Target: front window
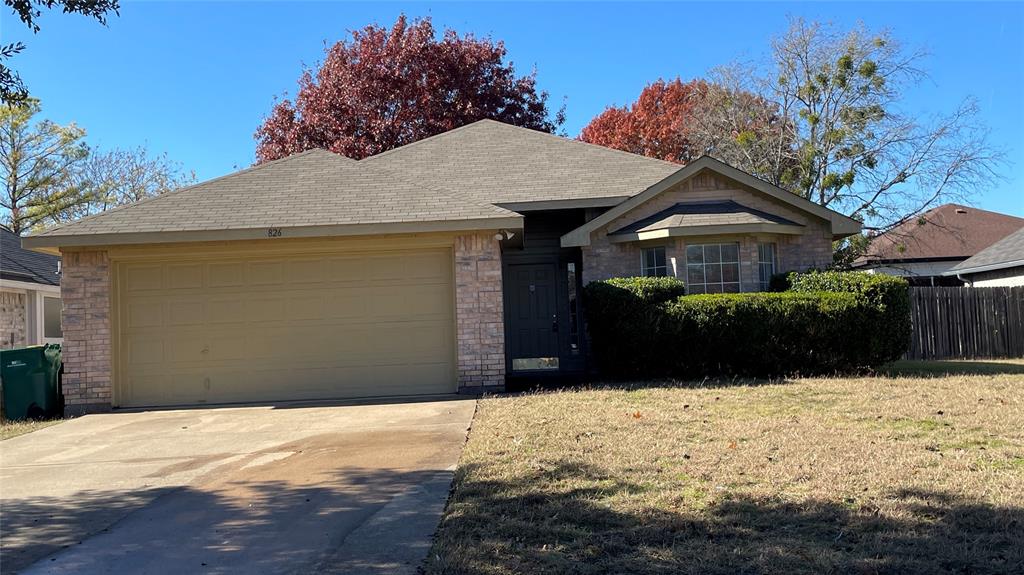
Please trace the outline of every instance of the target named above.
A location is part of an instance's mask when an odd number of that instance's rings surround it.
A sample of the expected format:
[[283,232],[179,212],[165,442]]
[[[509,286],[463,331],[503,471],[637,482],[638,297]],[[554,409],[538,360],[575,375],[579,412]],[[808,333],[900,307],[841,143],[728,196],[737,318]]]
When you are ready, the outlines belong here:
[[642,257],[642,275],[648,277],[662,277],[667,276],[667,270],[665,246],[658,246],[656,247],[643,248],[641,253]]
[[760,289],[765,292],[769,289],[771,278],[776,272],[776,244],[772,243],[758,243],[758,262]]
[[723,244],[710,244],[688,245],[686,250],[687,262],[687,293],[739,293],[740,286],[739,243],[725,243]]

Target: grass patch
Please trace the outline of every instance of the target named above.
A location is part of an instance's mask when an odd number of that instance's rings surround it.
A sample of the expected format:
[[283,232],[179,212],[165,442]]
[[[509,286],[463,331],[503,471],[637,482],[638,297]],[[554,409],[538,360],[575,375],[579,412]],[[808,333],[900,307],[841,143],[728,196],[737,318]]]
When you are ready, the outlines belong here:
[[889,376],[744,382],[623,386],[530,393],[482,400],[456,475],[454,489],[425,569],[428,574],[597,573],[1024,573],[1024,379],[1015,374],[937,376]]
[[1024,359],[986,359],[984,360],[951,360],[933,361],[903,360],[894,362],[881,371],[883,375],[891,377],[905,376],[916,377],[956,375],[1002,375],[1017,374],[1024,375]]
[[61,423],[64,419],[51,419],[47,420],[0,421],[0,441],[5,440],[32,432],[50,426]]

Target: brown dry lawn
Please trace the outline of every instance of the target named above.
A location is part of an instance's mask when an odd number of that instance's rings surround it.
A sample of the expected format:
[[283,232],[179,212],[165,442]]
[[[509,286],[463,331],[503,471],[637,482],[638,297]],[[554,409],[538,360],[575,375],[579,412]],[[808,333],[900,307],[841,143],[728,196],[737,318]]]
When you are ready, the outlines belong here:
[[26,434],[47,427],[60,423],[63,419],[50,419],[44,420],[0,421],[0,441]]
[[530,393],[482,400],[457,472],[453,493],[425,569],[429,574],[596,573],[1024,573],[1024,362],[901,363],[874,377],[625,385]]

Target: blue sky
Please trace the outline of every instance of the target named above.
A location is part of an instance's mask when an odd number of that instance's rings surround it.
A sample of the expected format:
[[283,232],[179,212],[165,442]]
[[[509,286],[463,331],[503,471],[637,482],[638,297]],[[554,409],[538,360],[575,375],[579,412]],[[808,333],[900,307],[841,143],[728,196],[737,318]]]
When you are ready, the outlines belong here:
[[29,48],[12,63],[42,103],[45,117],[62,123],[74,121],[87,130],[89,144],[105,147],[147,145],[152,152],[165,152],[205,180],[251,164],[254,158],[254,131],[278,95],[294,91],[303,64],[314,65],[322,56],[324,45],[347,37],[347,31],[372,23],[391,25],[399,13],[433,17],[435,25],[504,40],[511,59],[523,73],[536,66],[540,88],[549,91],[555,108],[565,99],[568,120],[563,129],[572,137],[607,105],[631,102],[646,83],[660,77],[699,77],[718,64],[762,57],[772,36],[784,32],[789,15],[853,26],[859,19],[873,29],[887,28],[908,45],[926,47],[932,55],[924,63],[931,77],[909,95],[905,108],[924,114],[951,111],[965,96],[977,96],[994,143],[1007,151],[1006,181],[992,190],[981,190],[972,202],[980,207],[1024,216],[1024,9],[1021,3],[723,3],[651,4],[345,3],[137,2],[123,0],[121,14],[104,27],[81,16],[47,12],[39,21],[43,30],[34,36],[3,7],[0,31],[4,43],[23,39]]

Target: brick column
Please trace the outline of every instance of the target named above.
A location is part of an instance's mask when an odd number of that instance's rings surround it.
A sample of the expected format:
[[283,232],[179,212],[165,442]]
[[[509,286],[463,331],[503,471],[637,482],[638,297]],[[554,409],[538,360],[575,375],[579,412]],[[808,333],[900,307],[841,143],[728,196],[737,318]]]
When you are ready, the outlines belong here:
[[110,295],[111,286],[110,265],[106,251],[62,251],[61,297],[63,302],[62,321],[63,338],[62,357],[64,365],[63,388],[66,415],[78,415],[86,413],[110,411],[112,402],[111,369]]
[[505,359],[501,255],[499,243],[491,233],[480,232],[456,237],[454,249],[456,282],[456,305],[459,391],[465,393],[476,393],[503,389],[505,381]]

